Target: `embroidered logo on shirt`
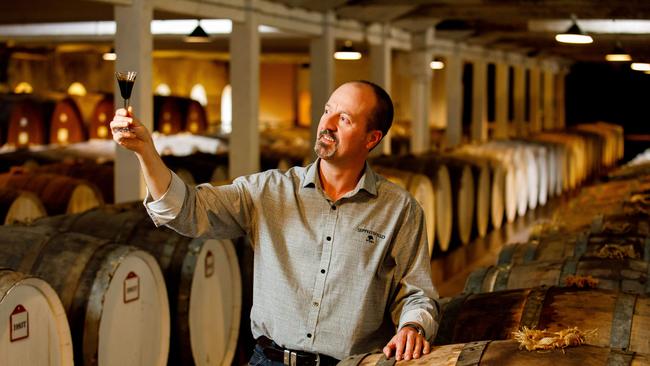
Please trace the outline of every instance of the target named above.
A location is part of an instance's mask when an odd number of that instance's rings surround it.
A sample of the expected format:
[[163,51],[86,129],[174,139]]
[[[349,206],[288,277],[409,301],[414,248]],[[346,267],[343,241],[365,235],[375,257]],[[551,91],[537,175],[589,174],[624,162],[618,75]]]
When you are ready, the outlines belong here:
[[370,244],[374,244],[376,243],[378,239],[385,239],[385,235],[378,233],[374,231],[359,227],[357,227],[357,232],[366,234],[366,236],[365,241]]

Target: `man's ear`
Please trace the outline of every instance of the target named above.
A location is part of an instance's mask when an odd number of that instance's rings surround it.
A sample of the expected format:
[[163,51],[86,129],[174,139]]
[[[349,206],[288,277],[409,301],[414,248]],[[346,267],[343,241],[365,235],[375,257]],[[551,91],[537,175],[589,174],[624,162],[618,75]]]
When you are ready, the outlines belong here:
[[366,147],[369,151],[373,149],[381,140],[383,136],[382,132],[379,130],[373,130],[369,132],[368,131],[367,138]]

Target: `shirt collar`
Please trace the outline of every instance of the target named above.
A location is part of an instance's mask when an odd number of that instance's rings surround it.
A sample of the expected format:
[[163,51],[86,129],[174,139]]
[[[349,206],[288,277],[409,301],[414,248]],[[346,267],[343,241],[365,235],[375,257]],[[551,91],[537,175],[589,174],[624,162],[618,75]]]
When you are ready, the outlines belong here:
[[[344,196],[347,197],[351,197],[357,194],[362,189],[374,196],[377,196],[377,180],[376,173],[371,168],[367,161],[365,164],[364,172],[355,189]],[[319,172],[318,167],[321,159],[319,158],[305,169],[306,171],[302,179],[301,185],[303,188],[310,187],[315,187],[322,189],[319,177]]]

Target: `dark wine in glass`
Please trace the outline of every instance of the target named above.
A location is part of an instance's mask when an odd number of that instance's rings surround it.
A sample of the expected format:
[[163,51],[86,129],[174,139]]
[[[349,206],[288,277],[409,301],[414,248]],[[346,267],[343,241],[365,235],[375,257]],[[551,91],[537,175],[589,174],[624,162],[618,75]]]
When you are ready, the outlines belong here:
[[[121,95],[124,101],[124,109],[128,110],[131,93],[134,85],[137,74],[137,72],[133,71],[128,71],[124,72],[117,72],[115,73],[118,83],[120,90]],[[122,132],[130,131],[128,127],[126,128],[120,128],[119,130]]]

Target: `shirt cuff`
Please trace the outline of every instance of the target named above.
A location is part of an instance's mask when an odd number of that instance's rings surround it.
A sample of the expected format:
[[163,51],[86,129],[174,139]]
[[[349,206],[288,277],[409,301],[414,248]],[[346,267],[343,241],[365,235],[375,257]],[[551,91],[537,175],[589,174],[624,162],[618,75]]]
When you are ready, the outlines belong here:
[[406,325],[409,323],[416,323],[420,325],[424,331],[426,340],[431,341],[431,337],[436,334],[437,329],[437,325],[432,317],[430,313],[425,310],[421,309],[414,309],[406,312],[401,316],[398,331],[402,329]]
[[147,194],[143,203],[156,226],[160,226],[165,224],[176,218],[180,211],[186,195],[186,184],[171,170],[171,182],[169,188],[158,200],[154,200],[147,188]]

